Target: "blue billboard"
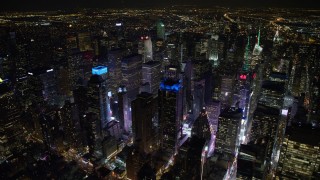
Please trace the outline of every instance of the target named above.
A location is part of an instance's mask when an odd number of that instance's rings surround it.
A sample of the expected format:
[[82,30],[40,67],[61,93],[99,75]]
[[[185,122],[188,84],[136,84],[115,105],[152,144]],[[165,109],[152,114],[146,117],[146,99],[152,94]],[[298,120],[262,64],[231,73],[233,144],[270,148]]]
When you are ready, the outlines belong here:
[[106,74],[108,72],[108,68],[105,66],[96,66],[98,67],[93,67],[92,70],[92,74],[95,75],[99,75]]

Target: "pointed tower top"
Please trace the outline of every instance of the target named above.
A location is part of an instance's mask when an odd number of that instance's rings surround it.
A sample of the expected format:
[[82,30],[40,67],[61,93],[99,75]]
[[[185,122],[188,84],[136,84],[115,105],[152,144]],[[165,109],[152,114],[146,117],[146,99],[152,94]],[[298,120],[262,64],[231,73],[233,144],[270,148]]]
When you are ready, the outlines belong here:
[[260,47],[260,36],[261,36],[260,32],[260,28],[259,26],[258,37],[257,43]]
[[248,71],[249,61],[249,56],[250,42],[250,38],[249,35],[247,41],[248,39],[247,44],[247,45],[245,49],[245,60],[243,68],[244,71]]

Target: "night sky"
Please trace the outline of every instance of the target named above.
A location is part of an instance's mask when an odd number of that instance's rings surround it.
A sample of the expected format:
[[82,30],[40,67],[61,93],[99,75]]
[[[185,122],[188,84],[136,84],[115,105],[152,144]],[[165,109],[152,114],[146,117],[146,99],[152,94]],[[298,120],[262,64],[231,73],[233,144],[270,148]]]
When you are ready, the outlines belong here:
[[195,5],[205,7],[214,6],[241,7],[305,7],[320,8],[320,4],[319,0],[1,0],[0,5],[0,10],[18,11],[23,10],[47,10],[66,9],[89,8],[140,8],[138,7],[144,8],[169,7],[173,5]]

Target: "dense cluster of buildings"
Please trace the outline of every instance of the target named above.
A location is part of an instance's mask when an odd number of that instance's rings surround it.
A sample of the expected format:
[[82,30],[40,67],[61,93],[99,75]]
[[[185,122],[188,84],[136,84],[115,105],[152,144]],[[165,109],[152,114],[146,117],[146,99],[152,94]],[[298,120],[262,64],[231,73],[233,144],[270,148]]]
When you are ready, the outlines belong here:
[[72,14],[64,12],[43,15],[39,13],[1,16],[0,33],[0,179],[45,179],[50,178],[83,179],[87,178],[100,179],[289,179],[320,179],[320,124],[319,67],[320,49],[319,38],[317,34],[285,29],[293,22],[273,21],[254,23],[254,18],[239,11],[229,13],[222,7],[214,11],[203,9],[203,14],[193,10],[130,10],[126,12],[110,10],[87,10]]

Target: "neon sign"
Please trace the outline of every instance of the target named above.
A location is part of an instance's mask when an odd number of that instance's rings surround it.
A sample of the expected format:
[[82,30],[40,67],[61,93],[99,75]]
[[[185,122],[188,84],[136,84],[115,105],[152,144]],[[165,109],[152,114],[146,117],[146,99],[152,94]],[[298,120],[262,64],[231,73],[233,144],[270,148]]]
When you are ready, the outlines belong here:
[[93,76],[94,74],[99,75],[105,74],[109,71],[108,70],[106,66],[96,66],[98,67],[94,67],[93,66],[92,71]]
[[246,80],[247,79],[247,75],[243,74],[241,75],[240,76],[241,81],[242,80]]

